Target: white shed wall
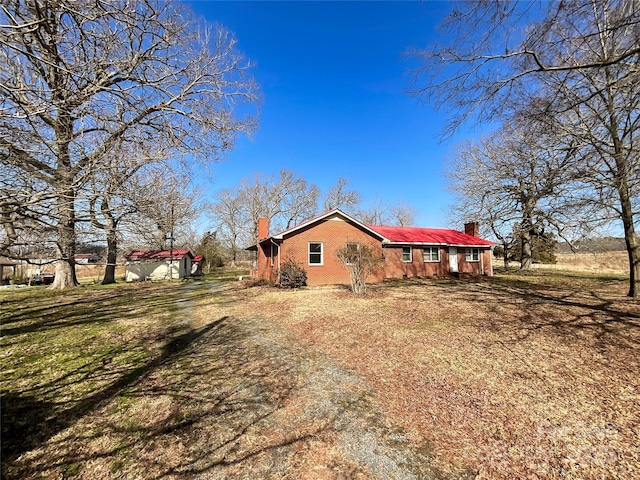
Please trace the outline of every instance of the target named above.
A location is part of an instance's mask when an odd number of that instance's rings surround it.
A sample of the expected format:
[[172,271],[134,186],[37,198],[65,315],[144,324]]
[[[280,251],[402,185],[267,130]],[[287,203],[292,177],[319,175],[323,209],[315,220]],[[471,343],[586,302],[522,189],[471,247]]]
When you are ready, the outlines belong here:
[[128,262],[126,266],[126,274],[125,278],[127,282],[150,280],[162,280],[171,278],[176,279],[184,278],[190,275],[191,267],[191,262],[189,257],[178,260],[173,260],[173,265],[168,261],[163,260],[155,262]]

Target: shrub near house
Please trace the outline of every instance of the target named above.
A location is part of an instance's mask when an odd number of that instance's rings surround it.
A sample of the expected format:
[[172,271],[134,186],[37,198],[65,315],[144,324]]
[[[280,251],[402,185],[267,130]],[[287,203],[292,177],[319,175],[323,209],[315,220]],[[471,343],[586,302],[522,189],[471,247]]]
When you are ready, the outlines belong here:
[[306,271],[302,265],[294,260],[292,259],[283,262],[278,272],[279,282],[279,286],[282,288],[299,288],[307,284],[307,275]]

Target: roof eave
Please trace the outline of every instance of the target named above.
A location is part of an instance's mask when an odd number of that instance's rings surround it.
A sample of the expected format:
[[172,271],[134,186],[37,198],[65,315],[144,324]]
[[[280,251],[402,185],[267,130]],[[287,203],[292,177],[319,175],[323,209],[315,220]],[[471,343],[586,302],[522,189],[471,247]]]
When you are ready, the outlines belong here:
[[470,248],[490,248],[494,245],[492,244],[483,244],[479,245],[475,244],[450,244],[449,246],[453,247]]
[[347,214],[338,209],[334,209],[299,224],[285,231],[279,232],[271,237],[273,239],[282,241],[286,235],[289,235],[301,229],[312,225],[323,220],[328,217],[335,214],[339,215],[363,229],[370,234],[384,242],[386,239],[383,235],[373,229]]
[[408,245],[415,246],[423,245],[428,246],[456,247],[477,248],[490,248],[495,244],[484,244],[480,245],[476,244],[456,244],[437,242],[419,242],[397,241],[383,241],[383,245],[394,246]]

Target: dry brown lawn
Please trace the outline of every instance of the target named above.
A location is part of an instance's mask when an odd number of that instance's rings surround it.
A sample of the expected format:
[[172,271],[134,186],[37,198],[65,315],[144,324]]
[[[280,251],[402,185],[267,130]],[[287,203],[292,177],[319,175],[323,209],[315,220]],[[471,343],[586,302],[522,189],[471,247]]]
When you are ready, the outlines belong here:
[[470,468],[479,479],[538,478],[640,478],[640,303],[624,297],[628,285],[624,281],[586,278],[581,276],[542,274],[526,276],[511,275],[480,282],[411,281],[374,286],[367,297],[357,298],[342,288],[321,288],[293,291],[269,289],[238,291],[237,316],[261,315],[289,330],[306,343],[359,373],[373,389],[381,407],[393,421],[403,426],[415,444],[429,443],[434,446],[437,466],[452,473]]
[[617,278],[543,272],[530,275],[504,275],[478,281],[402,281],[373,286],[365,297],[355,297],[343,287],[312,288],[288,291],[233,282],[170,283],[83,287],[67,293],[40,289],[0,292],[0,389],[2,393],[2,479],[100,479],[315,479],[566,478],[585,479],[640,478],[640,302],[626,298],[626,282]]
[[2,479],[254,479],[258,478],[331,480],[447,478],[431,466],[431,454],[416,449],[394,425],[387,421],[371,398],[371,390],[359,376],[297,340],[291,333],[258,315],[234,316],[238,300],[233,296],[238,286],[223,288],[220,282],[175,283],[148,283],[110,287],[84,287],[63,293],[39,288],[0,292],[2,427]]

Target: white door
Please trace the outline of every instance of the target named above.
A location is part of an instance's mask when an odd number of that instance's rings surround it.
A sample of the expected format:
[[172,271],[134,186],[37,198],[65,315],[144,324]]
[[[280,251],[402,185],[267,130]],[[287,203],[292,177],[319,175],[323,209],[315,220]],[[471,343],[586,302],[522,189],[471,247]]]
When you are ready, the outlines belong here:
[[455,273],[459,272],[458,271],[458,261],[457,248],[455,247],[449,247],[449,256],[450,272]]

